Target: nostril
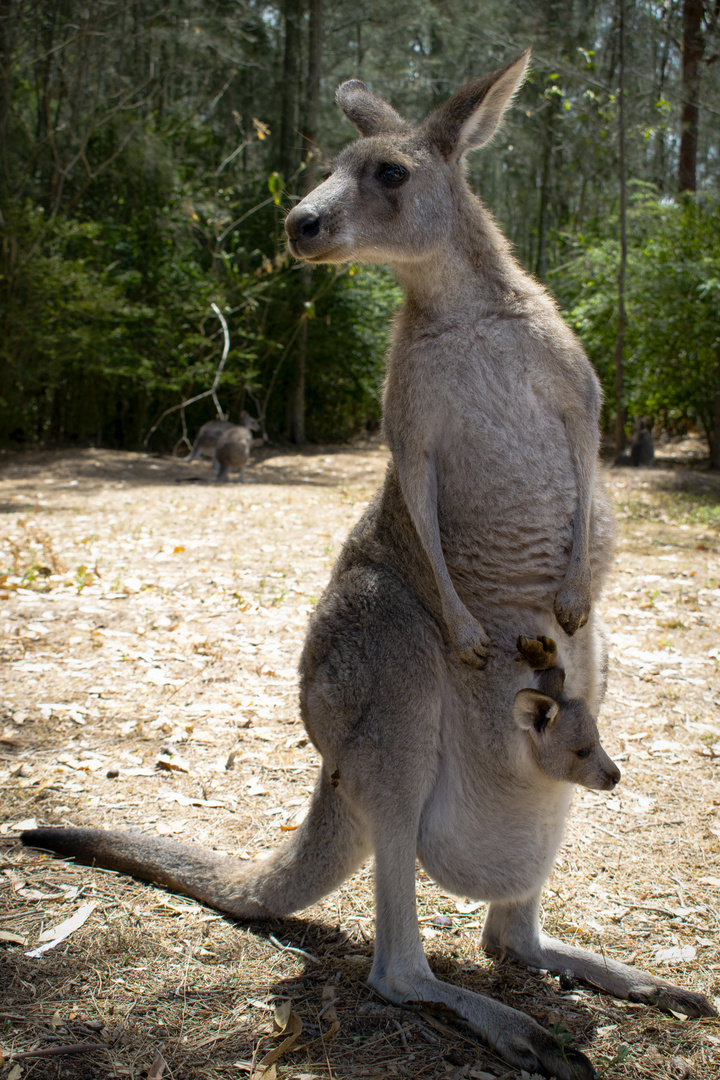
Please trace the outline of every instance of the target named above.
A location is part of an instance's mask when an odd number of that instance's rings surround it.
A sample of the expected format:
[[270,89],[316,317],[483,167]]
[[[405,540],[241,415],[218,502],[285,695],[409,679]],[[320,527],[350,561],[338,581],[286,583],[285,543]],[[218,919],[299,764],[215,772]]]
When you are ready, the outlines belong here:
[[318,234],[320,227],[320,220],[319,216],[313,215],[309,215],[301,220],[297,225],[298,238],[310,238],[314,237]]

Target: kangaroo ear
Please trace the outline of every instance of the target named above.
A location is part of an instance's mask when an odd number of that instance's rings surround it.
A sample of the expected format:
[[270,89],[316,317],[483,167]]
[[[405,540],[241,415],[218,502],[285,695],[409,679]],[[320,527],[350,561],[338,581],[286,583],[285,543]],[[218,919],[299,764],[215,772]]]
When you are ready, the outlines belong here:
[[515,696],[513,710],[513,718],[520,728],[542,735],[547,730],[553,726],[559,711],[558,703],[550,697],[534,689],[528,688],[519,691]]
[[446,160],[458,160],[469,150],[478,148],[486,144],[494,134],[505,111],[523,82],[530,58],[529,48],[503,68],[470,82],[448,101],[430,114],[424,124]]
[[387,103],[374,95],[361,80],[349,80],[340,85],[336,93],[337,102],[346,116],[365,137],[383,132],[405,131],[408,127],[407,122]]

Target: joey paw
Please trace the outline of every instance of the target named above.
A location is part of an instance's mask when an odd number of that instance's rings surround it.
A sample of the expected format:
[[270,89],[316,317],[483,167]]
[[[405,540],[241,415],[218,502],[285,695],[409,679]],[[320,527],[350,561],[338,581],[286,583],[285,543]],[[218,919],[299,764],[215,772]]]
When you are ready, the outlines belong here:
[[588,575],[588,581],[578,583],[566,580],[556,594],[554,601],[554,613],[558,622],[564,631],[570,636],[583,626],[589,618],[591,605],[590,580]]

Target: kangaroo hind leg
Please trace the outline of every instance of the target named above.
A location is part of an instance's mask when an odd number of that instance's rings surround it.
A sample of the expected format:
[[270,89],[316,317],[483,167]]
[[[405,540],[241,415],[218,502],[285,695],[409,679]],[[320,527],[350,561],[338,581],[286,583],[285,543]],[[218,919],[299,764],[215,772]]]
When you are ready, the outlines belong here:
[[619,998],[647,1004],[693,1017],[717,1015],[713,1006],[703,994],[686,990],[652,974],[545,935],[540,929],[539,918],[540,892],[525,901],[490,903],[482,935],[483,948],[492,955],[508,955],[531,966],[560,974],[569,973],[580,982]]

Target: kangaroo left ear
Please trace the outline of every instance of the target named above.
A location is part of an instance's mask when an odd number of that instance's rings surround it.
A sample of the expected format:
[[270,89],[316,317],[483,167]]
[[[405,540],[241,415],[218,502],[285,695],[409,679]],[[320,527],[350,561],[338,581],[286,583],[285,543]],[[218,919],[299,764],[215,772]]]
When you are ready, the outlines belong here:
[[559,711],[558,703],[552,698],[534,689],[526,688],[517,693],[514,700],[513,715],[515,722],[524,730],[541,735],[554,725]]
[[425,126],[446,160],[458,160],[468,151],[485,145],[496,131],[504,113],[523,82],[530,59],[529,47],[506,66],[485,76],[472,80],[448,101],[430,114],[425,122]]
[[336,93],[336,99],[343,112],[363,136],[370,136],[386,132],[401,132],[407,130],[408,124],[389,104],[375,95],[362,81],[354,79],[341,83]]

